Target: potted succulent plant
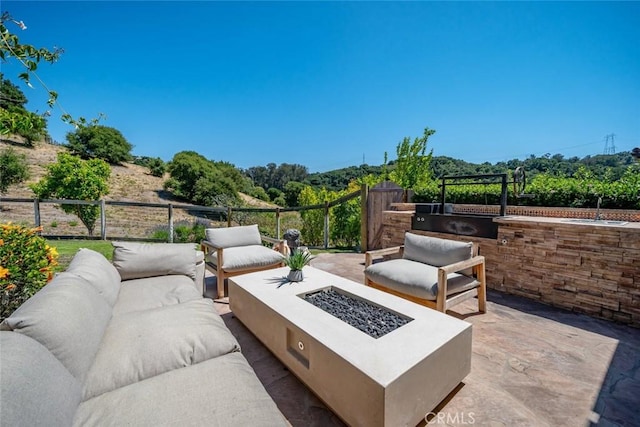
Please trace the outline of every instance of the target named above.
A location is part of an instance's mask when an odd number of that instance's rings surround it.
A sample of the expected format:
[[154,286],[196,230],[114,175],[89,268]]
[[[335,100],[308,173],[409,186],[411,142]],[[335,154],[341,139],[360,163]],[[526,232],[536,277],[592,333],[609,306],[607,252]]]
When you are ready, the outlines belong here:
[[309,263],[313,257],[308,251],[298,250],[300,249],[294,249],[289,256],[285,257],[284,261],[285,265],[289,267],[290,271],[286,279],[291,282],[298,282],[303,280],[303,267]]

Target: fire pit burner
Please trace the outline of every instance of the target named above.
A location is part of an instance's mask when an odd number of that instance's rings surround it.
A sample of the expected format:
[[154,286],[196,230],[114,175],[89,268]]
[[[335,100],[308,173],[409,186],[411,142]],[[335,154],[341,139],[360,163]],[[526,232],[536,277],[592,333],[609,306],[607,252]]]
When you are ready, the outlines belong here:
[[308,302],[365,333],[374,338],[379,338],[411,321],[412,319],[404,317],[382,307],[371,303],[367,301],[349,296],[331,288],[307,294],[303,298]]

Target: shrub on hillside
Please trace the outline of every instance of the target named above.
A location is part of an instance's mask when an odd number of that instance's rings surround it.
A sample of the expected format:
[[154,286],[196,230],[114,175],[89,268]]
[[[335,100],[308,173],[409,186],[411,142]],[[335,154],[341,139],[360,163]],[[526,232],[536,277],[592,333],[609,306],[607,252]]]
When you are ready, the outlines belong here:
[[6,193],[10,185],[16,184],[25,181],[29,176],[28,166],[25,155],[16,153],[12,148],[8,148],[0,151],[0,194]]
[[73,153],[85,159],[99,158],[111,164],[117,164],[127,161],[131,159],[131,151],[133,147],[124,137],[121,132],[114,128],[98,125],[81,127],[74,132],[66,135],[69,150]]
[[45,239],[38,235],[42,228],[28,228],[7,223],[0,225],[0,290],[1,294],[0,321],[11,315],[18,307],[46,284],[53,276],[53,269],[57,263],[58,254],[55,248],[48,246]]

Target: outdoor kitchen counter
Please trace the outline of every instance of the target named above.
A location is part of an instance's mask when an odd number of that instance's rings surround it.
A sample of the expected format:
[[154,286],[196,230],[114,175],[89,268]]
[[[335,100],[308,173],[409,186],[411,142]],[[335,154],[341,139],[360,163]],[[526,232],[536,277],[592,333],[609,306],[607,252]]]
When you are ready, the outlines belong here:
[[494,218],[494,222],[505,225],[517,223],[523,223],[541,225],[546,226],[552,224],[562,228],[579,226],[596,227],[604,227],[617,230],[628,231],[631,233],[640,233],[640,222],[614,221],[624,224],[614,224],[613,221],[609,221],[605,219],[597,221],[587,220],[589,219],[584,220],[573,218],[535,217],[527,216],[507,216],[503,217],[498,217]]
[[601,318],[610,319],[640,327],[640,222],[631,222],[621,225],[613,224],[572,222],[566,218],[519,216],[495,217],[494,222],[498,223],[498,237],[494,239],[418,230],[412,230],[411,219],[413,211],[384,211],[383,216],[382,247],[390,247],[402,244],[406,232],[457,240],[477,242],[486,261],[487,284],[489,288],[537,300],[544,303]]

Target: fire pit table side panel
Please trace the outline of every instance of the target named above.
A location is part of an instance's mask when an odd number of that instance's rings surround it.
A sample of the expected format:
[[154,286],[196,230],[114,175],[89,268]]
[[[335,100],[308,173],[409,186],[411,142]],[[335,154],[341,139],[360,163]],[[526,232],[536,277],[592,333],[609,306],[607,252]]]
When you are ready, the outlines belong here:
[[[402,425],[418,425],[428,413],[420,414],[427,408],[434,408],[448,396],[451,391],[455,389],[470,372],[471,368],[472,338],[472,328],[469,327],[451,339],[447,346],[442,346],[389,385],[386,390],[386,397],[387,407],[385,411],[385,425],[389,426]],[[414,418],[408,420],[408,414],[414,414]],[[425,390],[430,390],[426,394]]]

